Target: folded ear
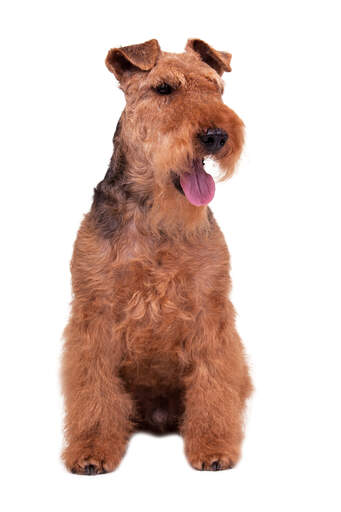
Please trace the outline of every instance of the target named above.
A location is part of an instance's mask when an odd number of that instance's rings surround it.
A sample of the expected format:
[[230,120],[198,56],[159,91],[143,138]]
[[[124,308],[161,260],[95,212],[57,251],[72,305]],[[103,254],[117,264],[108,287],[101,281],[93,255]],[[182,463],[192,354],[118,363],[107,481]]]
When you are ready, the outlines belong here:
[[218,51],[209,46],[207,43],[199,39],[189,39],[186,46],[186,50],[192,50],[196,52],[200,56],[201,60],[213,68],[220,76],[225,71],[231,72],[231,68],[230,63],[232,55],[229,53]]
[[141,44],[140,44],[117,48],[109,50],[105,63],[108,68],[116,77],[120,81],[126,72],[140,70],[147,71],[153,68],[160,52],[160,48],[157,39],[153,39]]

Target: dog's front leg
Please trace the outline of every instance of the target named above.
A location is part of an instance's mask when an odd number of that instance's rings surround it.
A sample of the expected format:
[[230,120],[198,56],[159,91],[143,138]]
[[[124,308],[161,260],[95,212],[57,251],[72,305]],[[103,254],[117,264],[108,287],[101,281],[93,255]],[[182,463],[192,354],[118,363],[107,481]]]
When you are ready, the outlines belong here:
[[132,401],[130,397],[124,390],[118,374],[118,366],[121,356],[121,350],[118,343],[113,340],[112,329],[112,318],[107,318],[105,313],[98,311],[84,317],[74,314],[65,331],[65,346],[63,358],[63,390],[65,398],[66,415],[65,419],[66,447],[63,453],[63,459],[67,468],[74,473],[85,474],[95,474],[108,472],[114,470],[123,456],[131,428],[130,421],[132,410]]
[[197,339],[199,349],[193,352],[192,371],[186,378],[185,411],[182,432],[185,443],[185,451],[190,464],[195,468],[201,470],[211,470],[228,469],[234,466],[240,457],[240,447],[243,436],[242,427],[245,402],[251,391],[251,384],[240,341],[234,329],[232,333],[225,333],[223,340],[217,334],[204,339]]

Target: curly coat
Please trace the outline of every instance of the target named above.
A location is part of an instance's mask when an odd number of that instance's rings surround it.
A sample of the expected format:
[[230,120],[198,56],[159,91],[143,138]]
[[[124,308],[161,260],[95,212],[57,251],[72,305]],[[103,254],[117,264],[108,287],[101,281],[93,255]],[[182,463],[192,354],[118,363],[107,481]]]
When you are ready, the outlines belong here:
[[[223,127],[228,135],[227,145],[213,157],[218,163],[224,179],[231,174],[239,157],[243,142],[243,122],[222,101],[223,84],[221,74],[230,70],[230,54],[219,52],[200,40],[189,40],[184,54],[162,53],[155,39],[143,44],[110,50],[106,62],[119,81],[126,98],[126,107],[120,118],[114,137],[114,152],[105,178],[96,188],[91,209],[82,222],[75,244],[71,266],[73,293],[72,311],[65,333],[62,373],[66,412],[65,425],[66,444],[63,458],[68,469],[79,474],[96,474],[114,470],[122,459],[130,434],[139,428],[158,432],[180,431],[184,439],[187,458],[194,468],[211,470],[231,468],[238,460],[243,433],[243,411],[252,387],[242,345],[235,327],[235,313],[230,300],[229,254],[222,234],[209,207],[192,205],[180,190],[178,178],[192,159],[207,156],[196,135],[211,126]],[[169,84],[175,94],[156,95],[155,88],[161,83]]]

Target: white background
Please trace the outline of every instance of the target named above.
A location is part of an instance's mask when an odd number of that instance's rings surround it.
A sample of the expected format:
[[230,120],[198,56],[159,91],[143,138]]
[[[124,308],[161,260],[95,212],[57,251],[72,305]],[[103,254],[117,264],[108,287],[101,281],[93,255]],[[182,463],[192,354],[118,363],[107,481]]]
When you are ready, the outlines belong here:
[[[337,1],[161,1],[117,2],[113,1],[2,1],[0,14],[1,88],[1,314],[1,509],[5,510],[141,510],[145,511],[202,510],[263,511],[340,510],[340,369],[340,88],[340,20]],[[247,129],[247,145],[237,173],[227,184],[219,185],[212,207],[226,237],[232,257],[233,298],[238,314],[238,326],[248,352],[256,390],[249,407],[243,457],[235,470],[215,473],[193,471],[185,460],[181,437],[158,438],[140,434],[133,438],[123,462],[116,473],[90,478],[68,474],[59,459],[62,442],[62,404],[58,375],[62,331],[67,319],[71,295],[69,267],[72,245],[82,216],[90,207],[93,187],[103,178],[112,150],[112,136],[124,101],[113,76],[106,69],[103,62],[109,47],[143,42],[155,36],[165,51],[182,51],[188,37],[200,37],[218,49],[233,53],[233,72],[226,75],[225,101],[243,118]]]

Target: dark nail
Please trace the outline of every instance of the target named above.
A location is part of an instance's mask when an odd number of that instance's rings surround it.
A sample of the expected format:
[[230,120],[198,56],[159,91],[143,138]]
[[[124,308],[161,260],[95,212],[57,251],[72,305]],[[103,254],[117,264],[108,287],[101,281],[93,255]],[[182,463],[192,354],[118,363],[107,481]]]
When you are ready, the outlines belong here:
[[96,473],[96,469],[94,465],[90,464],[90,465],[85,466],[84,471],[86,475],[95,475]]

